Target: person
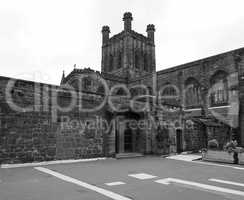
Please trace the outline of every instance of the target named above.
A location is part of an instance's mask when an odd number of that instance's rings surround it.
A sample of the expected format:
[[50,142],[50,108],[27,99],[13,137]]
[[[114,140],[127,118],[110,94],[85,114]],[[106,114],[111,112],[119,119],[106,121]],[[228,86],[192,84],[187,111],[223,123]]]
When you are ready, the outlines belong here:
[[238,152],[236,150],[237,144],[238,146],[237,140],[232,141],[233,143],[233,149],[234,155],[233,153],[234,164],[238,164],[239,163],[238,156]]

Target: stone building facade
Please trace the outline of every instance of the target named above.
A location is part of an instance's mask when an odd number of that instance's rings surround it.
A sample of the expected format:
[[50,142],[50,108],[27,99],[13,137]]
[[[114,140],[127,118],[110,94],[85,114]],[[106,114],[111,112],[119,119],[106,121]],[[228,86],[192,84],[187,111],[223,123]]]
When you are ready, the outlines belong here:
[[177,152],[197,150],[206,147],[208,140],[217,139],[221,148],[230,139],[236,138],[240,146],[244,146],[244,48],[239,49],[160,71],[156,71],[155,47],[154,37],[155,27],[151,24],[146,27],[147,37],[132,30],[132,13],[125,13],[123,17],[124,25],[124,30],[110,38],[110,29],[107,25],[102,28],[102,49],[101,72],[95,71],[89,68],[83,69],[75,69],[65,77],[64,73],[59,86],[4,77],[0,77],[0,163],[13,163],[65,159],[73,159],[122,155],[126,153],[153,154],[167,154],[173,152]]

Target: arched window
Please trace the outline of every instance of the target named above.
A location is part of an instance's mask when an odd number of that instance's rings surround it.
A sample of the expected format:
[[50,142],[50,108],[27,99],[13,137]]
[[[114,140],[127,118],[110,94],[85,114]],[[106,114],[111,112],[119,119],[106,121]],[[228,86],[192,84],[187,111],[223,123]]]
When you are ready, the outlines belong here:
[[113,71],[113,55],[110,55],[109,58],[109,72]]
[[139,56],[138,52],[136,52],[135,57],[135,68],[138,69],[141,67],[138,65],[140,65],[139,60]]
[[210,90],[210,102],[211,106],[219,106],[228,104],[228,88],[227,73],[223,71],[218,71],[211,77],[210,82],[211,87]]
[[162,93],[163,96],[176,96],[177,94],[176,89],[171,85],[169,84],[165,86]]
[[125,90],[123,88],[119,88],[116,93],[116,96],[125,96],[126,94]]
[[83,79],[83,89],[85,90],[89,90],[91,88],[92,82],[90,78],[86,77],[84,78]]
[[185,82],[185,96],[184,94],[185,106],[188,108],[193,108],[200,107],[201,105],[201,90],[199,82],[194,78],[188,78]]
[[144,54],[143,58],[144,64],[144,71],[148,71],[148,63],[147,54]]
[[118,69],[122,67],[122,54],[123,53],[119,52],[118,57],[118,66],[117,67]]

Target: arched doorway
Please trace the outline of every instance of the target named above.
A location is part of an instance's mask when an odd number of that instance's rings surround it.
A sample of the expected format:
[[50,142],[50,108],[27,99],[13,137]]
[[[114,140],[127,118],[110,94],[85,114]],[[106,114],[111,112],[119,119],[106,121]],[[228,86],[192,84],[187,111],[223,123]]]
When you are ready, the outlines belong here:
[[129,153],[135,153],[144,152],[143,148],[146,148],[142,145],[144,145],[143,141],[144,135],[143,130],[138,131],[138,130],[135,126],[139,119],[140,119],[144,116],[142,114],[129,111],[127,112],[121,113],[117,113],[117,118],[116,123],[117,121],[115,136],[116,154]]
[[124,152],[129,153],[134,151],[133,144],[134,135],[131,129],[129,128],[131,127],[126,126],[124,133]]

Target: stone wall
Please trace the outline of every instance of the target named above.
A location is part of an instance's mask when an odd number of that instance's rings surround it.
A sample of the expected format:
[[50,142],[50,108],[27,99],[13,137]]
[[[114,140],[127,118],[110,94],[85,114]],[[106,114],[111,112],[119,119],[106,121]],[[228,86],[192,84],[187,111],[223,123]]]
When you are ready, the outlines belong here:
[[[52,112],[55,111],[52,92],[56,92],[61,89],[57,86],[35,83],[27,81],[16,80],[15,86],[11,89],[9,94],[14,98],[12,100],[6,96],[6,86],[11,80],[0,76],[0,163],[15,163],[64,159],[69,159],[105,156],[104,135],[102,130],[97,130],[84,128],[76,123],[83,122],[88,119],[92,122],[98,117],[103,117],[103,112],[92,113],[84,112],[78,112],[78,107],[76,106],[71,110],[67,112]],[[83,106],[91,108],[98,104],[100,100],[100,96],[88,94],[84,96]],[[60,106],[68,105],[71,97],[62,91],[57,97],[57,101]],[[10,106],[11,101],[22,108],[17,110]],[[69,121],[64,126],[64,118]],[[38,88],[35,88],[37,84]]]

